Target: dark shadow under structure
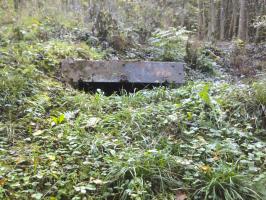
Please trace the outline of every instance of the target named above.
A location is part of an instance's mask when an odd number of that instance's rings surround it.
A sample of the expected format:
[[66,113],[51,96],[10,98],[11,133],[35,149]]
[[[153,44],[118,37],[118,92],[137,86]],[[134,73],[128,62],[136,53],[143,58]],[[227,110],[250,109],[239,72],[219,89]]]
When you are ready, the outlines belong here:
[[152,89],[156,87],[166,86],[167,87],[175,87],[176,85],[175,83],[175,85],[167,83],[139,83],[119,82],[113,82],[115,83],[109,82],[89,82],[91,83],[79,81],[75,88],[82,90],[89,93],[95,93],[99,89],[104,92],[105,95],[109,96],[113,94],[117,94],[119,95],[127,93],[132,93],[145,89]]

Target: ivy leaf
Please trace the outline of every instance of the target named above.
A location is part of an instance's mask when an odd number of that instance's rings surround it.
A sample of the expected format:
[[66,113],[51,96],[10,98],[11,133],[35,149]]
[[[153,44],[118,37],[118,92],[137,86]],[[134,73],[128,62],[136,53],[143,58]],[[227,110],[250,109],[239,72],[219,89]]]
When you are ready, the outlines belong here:
[[47,157],[49,160],[54,161],[56,158],[56,156],[52,154],[48,154]]
[[91,117],[93,118],[90,118],[87,122],[86,128],[95,128],[98,123],[99,123],[101,119],[96,117]]
[[96,189],[96,186],[92,184],[88,184],[85,186],[86,190],[93,191],[97,190]]
[[44,131],[42,130],[38,130],[32,134],[34,135],[32,136],[38,136],[42,134],[43,134]]
[[31,196],[33,199],[40,200],[41,199],[43,195],[40,193],[34,193],[36,194],[32,194]]

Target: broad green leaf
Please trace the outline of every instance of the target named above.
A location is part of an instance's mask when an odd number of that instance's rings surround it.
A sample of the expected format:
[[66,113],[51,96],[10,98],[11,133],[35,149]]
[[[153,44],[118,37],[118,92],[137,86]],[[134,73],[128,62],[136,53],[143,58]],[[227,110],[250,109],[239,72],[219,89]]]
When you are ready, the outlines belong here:
[[209,94],[210,85],[209,84],[205,84],[203,88],[199,93],[200,98],[208,105],[211,106],[211,102]]
[[61,114],[58,119],[58,123],[61,124],[65,119],[65,115],[63,114]]

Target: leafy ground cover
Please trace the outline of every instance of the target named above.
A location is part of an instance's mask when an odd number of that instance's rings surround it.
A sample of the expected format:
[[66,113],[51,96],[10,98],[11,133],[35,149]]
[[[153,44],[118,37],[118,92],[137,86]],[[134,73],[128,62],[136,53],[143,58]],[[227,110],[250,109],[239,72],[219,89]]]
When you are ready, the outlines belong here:
[[[136,199],[233,199],[265,199],[266,172],[265,167],[266,148],[265,135],[265,79],[254,84],[232,83],[223,80],[209,81],[194,80],[179,88],[170,89],[162,87],[130,94],[106,96],[100,91],[95,94],[90,94],[75,90],[62,84],[57,78],[60,60],[67,57],[98,59],[108,58],[108,50],[104,51],[99,47],[88,44],[87,40],[72,38],[76,30],[66,30],[63,38],[44,34],[43,29],[49,27],[49,33],[58,26],[46,25],[31,21],[29,26],[24,24],[19,27],[7,26],[0,31],[0,153],[0,199]],[[146,54],[159,55],[153,59],[181,60],[185,55],[185,45],[179,39],[176,48],[164,36],[166,32],[156,33],[151,39],[155,46],[155,51],[148,49]],[[211,61],[209,54],[203,59],[206,54],[205,47],[199,57],[200,61],[208,59],[208,69]],[[178,53],[172,53],[181,46],[183,50]]]

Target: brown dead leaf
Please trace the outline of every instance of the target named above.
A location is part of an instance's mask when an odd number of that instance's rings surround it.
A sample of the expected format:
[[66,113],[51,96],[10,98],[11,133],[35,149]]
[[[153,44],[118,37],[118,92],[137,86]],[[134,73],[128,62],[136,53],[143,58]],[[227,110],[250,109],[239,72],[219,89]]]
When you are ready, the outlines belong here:
[[3,179],[0,179],[0,187],[4,186],[4,184],[5,184],[7,180],[5,178],[1,178]]
[[201,168],[200,169],[205,173],[209,173],[213,170],[212,169],[209,165],[203,165],[199,167]]
[[181,191],[177,191],[176,196],[176,200],[186,200],[188,198],[185,192]]

